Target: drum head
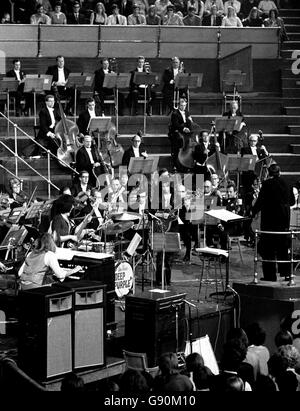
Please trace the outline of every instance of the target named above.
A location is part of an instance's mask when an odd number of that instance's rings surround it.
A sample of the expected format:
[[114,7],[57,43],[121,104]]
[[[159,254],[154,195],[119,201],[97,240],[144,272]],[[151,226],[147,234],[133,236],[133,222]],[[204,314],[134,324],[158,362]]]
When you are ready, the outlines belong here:
[[127,295],[132,288],[133,284],[133,271],[131,265],[126,261],[120,261],[122,262],[117,262],[115,268],[115,291],[118,298],[122,298],[123,296]]

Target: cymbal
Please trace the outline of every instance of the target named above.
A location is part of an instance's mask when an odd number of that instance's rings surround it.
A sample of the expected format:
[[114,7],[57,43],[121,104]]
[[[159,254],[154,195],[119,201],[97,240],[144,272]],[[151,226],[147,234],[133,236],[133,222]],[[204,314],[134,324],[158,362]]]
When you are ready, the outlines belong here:
[[129,221],[125,222],[121,222],[110,225],[109,225],[105,231],[106,235],[115,235],[120,234],[128,230],[132,227],[133,224],[132,221]]
[[137,213],[131,212],[125,212],[123,213],[116,213],[111,215],[111,218],[117,221],[132,221],[139,220],[141,219],[141,215]]

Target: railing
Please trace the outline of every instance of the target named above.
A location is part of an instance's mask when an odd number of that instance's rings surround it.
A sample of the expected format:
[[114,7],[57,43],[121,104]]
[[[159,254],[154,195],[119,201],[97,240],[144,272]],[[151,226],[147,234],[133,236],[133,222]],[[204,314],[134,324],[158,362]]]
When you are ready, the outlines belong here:
[[[18,175],[18,159],[29,168],[36,174],[46,181],[48,186],[48,197],[50,200],[51,194],[51,187],[59,191],[59,189],[51,180],[51,157],[55,159],[59,162],[65,167],[72,171],[73,173],[78,175],[79,173],[62,160],[60,159],[49,150],[44,147],[28,134],[1,112],[0,111],[0,115],[8,122],[13,125],[14,129],[14,151],[9,147],[2,141],[0,141],[1,145],[14,156],[15,160],[15,177],[19,178]],[[18,138],[17,131],[19,131],[32,141],[36,145],[43,151],[47,153],[47,178],[40,173],[35,169],[21,157],[18,154]]]
[[139,55],[143,55],[148,58],[170,58],[177,55],[183,58],[211,59],[222,58],[247,46],[252,45],[252,59],[276,59],[279,54],[278,28],[239,28],[217,27],[163,26],[107,26],[85,25],[23,25],[8,24],[0,26],[0,49],[5,53],[6,57],[55,57],[60,54],[66,57],[84,57],[88,58],[106,56],[117,56],[121,58],[135,58]]
[[[294,270],[295,272],[294,263],[300,264],[300,259],[294,259],[295,249],[294,250],[295,241],[296,237],[300,235],[300,231],[294,230],[279,232],[267,231],[255,230],[255,242],[254,265],[254,274],[253,283],[256,284],[258,283],[258,262],[275,263],[283,263],[290,264],[290,270],[289,281],[288,286],[295,286],[294,275]],[[258,258],[258,243],[259,235],[263,235],[286,236],[291,236],[290,256],[290,260],[279,260],[277,259],[273,260]]]

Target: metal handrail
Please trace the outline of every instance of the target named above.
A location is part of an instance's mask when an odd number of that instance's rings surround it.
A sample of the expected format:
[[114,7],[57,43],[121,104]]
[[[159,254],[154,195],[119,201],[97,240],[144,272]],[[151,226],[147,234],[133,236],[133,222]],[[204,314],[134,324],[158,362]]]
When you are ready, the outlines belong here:
[[60,190],[55,184],[51,182],[51,180],[45,177],[36,170],[21,157],[10,149],[7,145],[0,140],[0,144],[4,147],[17,158],[23,162],[25,164],[34,172],[38,175],[54,188],[58,190]]
[[[290,264],[291,266],[288,286],[294,286],[295,282],[293,278],[294,276],[294,263],[299,263],[300,261],[299,259],[294,259],[294,242],[295,236],[300,235],[300,231],[298,230],[281,231],[275,232],[277,231],[271,231],[255,230],[255,241],[254,264],[254,274],[253,283],[256,284],[258,283],[258,272],[257,268],[258,262],[284,263]],[[258,238],[260,234],[267,235],[287,235],[291,237],[290,256],[290,260],[276,260],[278,259],[273,260],[258,258]]]
[[53,157],[61,163],[66,167],[76,174],[79,175],[79,173],[62,160],[60,159],[54,154],[48,150],[27,133],[23,130],[16,124],[12,121],[6,116],[1,112],[0,111],[0,115],[13,125],[16,130],[18,130],[31,140],[31,141],[44,151],[47,153],[49,152],[50,156]]

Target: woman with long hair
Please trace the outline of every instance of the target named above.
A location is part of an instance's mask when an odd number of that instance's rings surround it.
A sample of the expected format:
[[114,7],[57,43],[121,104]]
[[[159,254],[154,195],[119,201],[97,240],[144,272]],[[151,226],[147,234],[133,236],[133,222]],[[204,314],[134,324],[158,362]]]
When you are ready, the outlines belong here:
[[75,273],[82,269],[78,265],[74,269],[67,271],[63,269],[59,266],[57,257],[55,254],[56,246],[52,236],[47,232],[35,241],[34,248],[27,256],[23,264],[20,269],[18,274],[20,278],[21,286],[21,290],[35,288],[54,282],[51,275],[54,275],[58,280],[63,281],[66,277]]
[[253,7],[250,12],[247,18],[245,18],[242,22],[244,27],[263,27],[263,21],[259,14],[259,11],[257,7]]
[[285,27],[283,19],[278,15],[278,10],[274,8],[275,9],[271,9],[269,13],[269,17],[264,20],[263,23],[265,27],[278,27],[280,30],[279,36],[280,36],[281,41],[285,41],[289,39],[288,38]]
[[101,2],[99,2],[96,4],[95,11],[91,13],[90,18],[90,24],[93,25],[106,25],[107,23],[107,16],[105,7],[103,3]]
[[243,27],[243,25],[239,17],[237,17],[234,7],[230,6],[229,5],[228,10],[226,17],[225,15],[222,21],[222,27]]

